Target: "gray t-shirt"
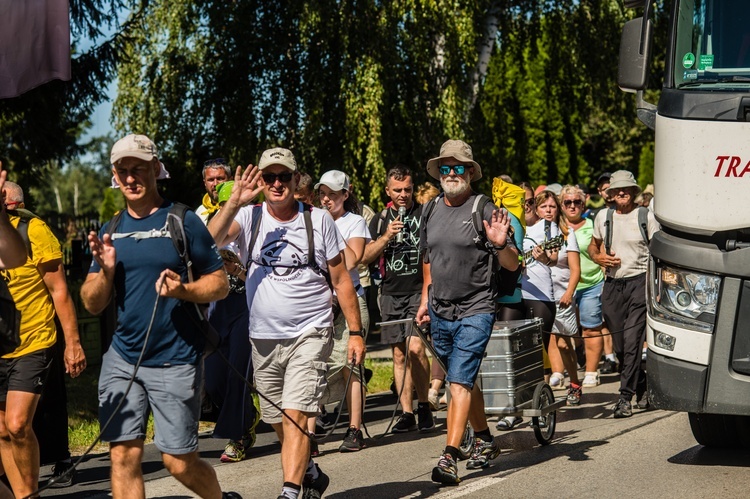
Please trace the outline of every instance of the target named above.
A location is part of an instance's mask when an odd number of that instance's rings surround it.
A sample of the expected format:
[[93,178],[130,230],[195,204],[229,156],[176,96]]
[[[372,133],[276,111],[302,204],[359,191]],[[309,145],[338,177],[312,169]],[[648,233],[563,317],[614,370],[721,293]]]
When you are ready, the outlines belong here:
[[[456,320],[481,313],[494,313],[494,304],[496,297],[494,286],[489,285],[489,275],[492,271],[492,261],[484,244],[484,238],[479,237],[472,222],[472,208],[477,194],[473,194],[465,203],[457,207],[447,206],[442,197],[437,199],[432,209],[426,204],[422,213],[430,213],[428,219],[422,221],[420,245],[430,266],[432,280],[430,303],[432,310],[439,316],[449,320]],[[491,203],[487,203],[482,217],[489,222],[496,207]],[[509,237],[508,244],[513,246],[513,241]]]
[[[627,214],[618,214],[615,210],[613,214],[612,231],[612,243],[611,250],[621,261],[621,266],[606,268],[606,278],[628,278],[640,275],[647,271],[649,259],[649,252],[648,245],[644,240],[638,222],[638,207]],[[606,234],[605,224],[607,216],[607,210],[600,210],[594,222],[593,238],[604,241]],[[654,233],[661,229],[652,212],[647,211],[647,231],[649,239],[653,238]],[[602,253],[605,249],[603,243]]]

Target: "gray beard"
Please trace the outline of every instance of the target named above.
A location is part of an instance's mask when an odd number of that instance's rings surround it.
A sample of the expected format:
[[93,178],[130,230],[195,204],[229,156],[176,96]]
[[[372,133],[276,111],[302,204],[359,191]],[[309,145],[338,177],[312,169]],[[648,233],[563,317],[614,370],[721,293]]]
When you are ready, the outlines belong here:
[[441,180],[441,186],[445,194],[449,198],[454,198],[459,197],[463,195],[471,189],[470,184],[461,178],[457,183],[452,182],[448,182],[445,180]]

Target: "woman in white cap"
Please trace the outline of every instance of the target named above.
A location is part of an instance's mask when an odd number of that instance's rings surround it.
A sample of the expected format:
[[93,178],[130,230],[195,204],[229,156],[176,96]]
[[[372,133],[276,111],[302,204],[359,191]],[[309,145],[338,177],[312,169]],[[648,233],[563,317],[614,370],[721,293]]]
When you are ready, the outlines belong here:
[[[365,219],[358,214],[357,200],[350,190],[350,179],[343,171],[332,170],[325,173],[314,187],[319,194],[319,199],[322,207],[329,211],[346,244],[344,252],[347,267],[357,293],[362,321],[362,330],[367,332],[369,325],[369,316],[363,288],[360,284],[357,266],[363,258],[365,246],[370,239],[370,234]],[[343,452],[358,451],[364,447],[363,437],[361,428],[364,400],[360,370],[354,370],[351,376],[346,357],[350,331],[342,313],[336,313],[334,320],[334,349],[328,362],[328,386],[327,390],[328,400],[339,400],[333,395],[339,386],[343,388],[351,377],[348,389],[345,394],[350,418],[349,427],[339,450]]]

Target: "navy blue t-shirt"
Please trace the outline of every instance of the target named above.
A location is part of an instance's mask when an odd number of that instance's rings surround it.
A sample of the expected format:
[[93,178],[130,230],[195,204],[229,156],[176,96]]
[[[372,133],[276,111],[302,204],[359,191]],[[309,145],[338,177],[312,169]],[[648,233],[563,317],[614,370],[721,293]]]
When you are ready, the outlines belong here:
[[[162,271],[168,268],[182,275],[183,282],[187,282],[186,267],[169,237],[140,238],[126,237],[114,239],[117,260],[114,283],[118,320],[111,346],[129,363],[135,364],[141,352],[157,295],[155,285]],[[142,365],[152,367],[197,363],[203,348],[205,339],[189,315],[194,316],[194,304],[171,298],[160,297],[158,306]],[[195,278],[216,271],[224,266],[212,237],[195,212],[186,211],[184,225]],[[126,210],[116,229],[116,234],[165,228],[167,215],[173,203],[166,201],[157,211],[141,219],[133,218]],[[94,259],[90,268],[89,273],[99,272],[100,268]],[[107,233],[109,222],[101,228],[99,238]]]

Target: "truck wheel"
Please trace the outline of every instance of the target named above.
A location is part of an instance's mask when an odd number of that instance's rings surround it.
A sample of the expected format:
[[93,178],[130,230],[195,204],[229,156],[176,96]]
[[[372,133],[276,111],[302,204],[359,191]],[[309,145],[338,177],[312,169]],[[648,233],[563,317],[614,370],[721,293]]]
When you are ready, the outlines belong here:
[[750,448],[750,417],[746,416],[729,415],[698,413],[688,413],[692,433],[697,442],[702,445],[707,447],[728,448]]

